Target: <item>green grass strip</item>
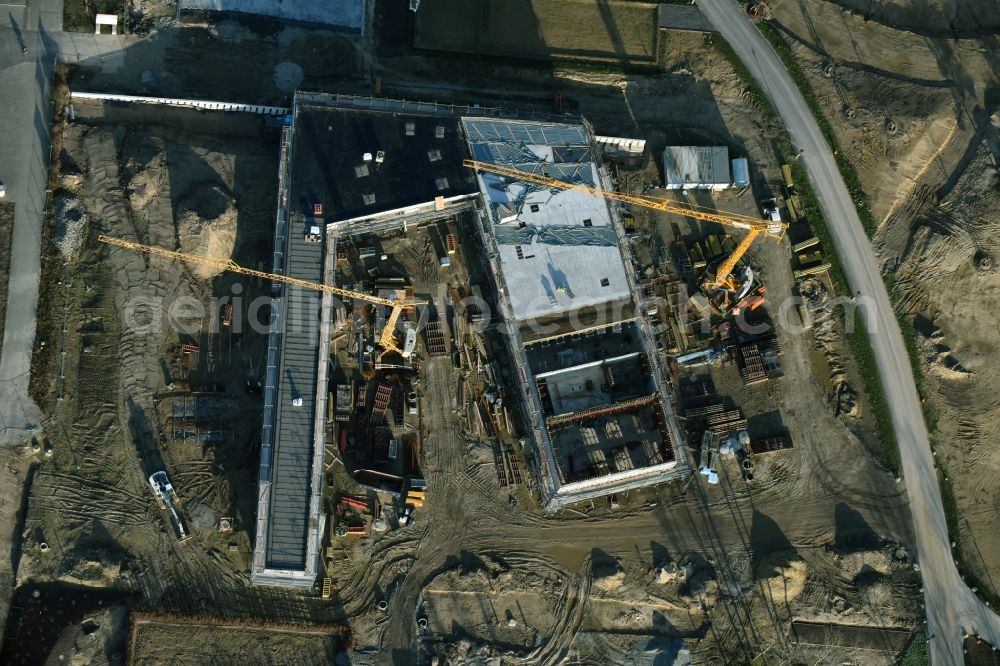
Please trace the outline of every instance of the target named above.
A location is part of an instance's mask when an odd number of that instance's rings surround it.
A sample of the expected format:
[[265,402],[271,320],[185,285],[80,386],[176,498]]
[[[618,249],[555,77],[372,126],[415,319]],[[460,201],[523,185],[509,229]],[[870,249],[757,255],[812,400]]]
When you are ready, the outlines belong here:
[[899,662],[899,666],[930,666],[930,660],[926,634],[922,631],[917,631],[913,636],[906,650],[901,657]]
[[976,595],[995,610],[1000,608],[1000,598],[993,589],[992,584],[987,584],[972,571],[968,555],[960,537],[959,522],[960,515],[950,477],[946,477],[939,467],[938,472],[938,479],[941,491],[941,495],[949,533],[956,546],[953,550],[956,567],[960,575],[970,588],[975,588]]

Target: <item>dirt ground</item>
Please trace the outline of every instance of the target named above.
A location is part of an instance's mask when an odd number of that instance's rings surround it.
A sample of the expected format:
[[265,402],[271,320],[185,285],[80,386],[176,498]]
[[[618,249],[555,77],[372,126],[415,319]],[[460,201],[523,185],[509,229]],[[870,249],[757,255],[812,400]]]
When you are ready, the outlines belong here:
[[[753,441],[788,433],[795,442],[802,441],[807,464],[832,469],[843,467],[866,477],[873,488],[885,482],[869,458],[879,451],[870,403],[862,393],[860,377],[856,365],[845,348],[843,327],[821,310],[832,294],[832,288],[822,276],[798,281],[793,277],[789,239],[779,243],[762,239],[747,254],[766,287],[766,308],[781,350],[779,378],[760,384],[745,386],[737,363],[729,358],[717,365],[698,367],[690,371],[681,370],[682,383],[710,382],[719,396],[741,409],[748,422],[748,431]],[[639,218],[639,229],[654,232],[659,238],[659,248],[666,248],[678,233],[688,242],[703,238],[707,231],[724,231],[723,227],[697,224],[677,215],[657,213],[647,221]],[[747,196],[725,193],[698,196],[698,204],[745,215],[759,214],[755,201]],[[786,302],[792,295],[806,290],[806,284],[820,291],[818,303],[809,305],[816,323],[810,331],[799,327]],[[669,198],[675,196],[663,190],[651,190],[648,195]],[[666,249],[651,249],[642,255],[656,254]],[[827,328],[822,323],[824,315],[830,320]]]
[[130,664],[151,665],[170,663],[205,663],[207,646],[213,663],[224,664],[318,665],[348,663],[343,657],[344,637],[335,631],[289,626],[258,627],[221,624],[200,624],[184,617],[175,622],[168,617],[160,618],[132,617],[132,633],[130,637]]
[[[849,432],[848,423],[834,418],[826,397],[825,375],[816,373],[808,338],[784,340],[786,376],[761,392],[742,389],[733,397],[761,416],[780,408],[802,444],[794,450],[761,456],[751,485],[736,473],[721,487],[664,488],[630,497],[623,511],[588,505],[554,519],[543,519],[509,505],[506,493],[496,488],[488,449],[463,437],[460,419],[448,406],[461,378],[446,362],[432,362],[424,368],[421,420],[438,423],[421,465],[429,486],[427,519],[402,533],[379,536],[339,587],[355,630],[357,663],[375,663],[377,653],[406,651],[416,635],[449,638],[437,653],[464,664],[500,654],[544,660],[578,652],[617,662],[652,639],[626,638],[627,626],[665,640],[652,648],[663,656],[677,651],[669,639],[691,629],[699,611],[678,595],[643,601],[638,570],[654,571],[661,561],[712,560],[715,579],[736,576],[725,555],[731,551],[752,553],[742,565],[748,579],[755,562],[787,543],[797,553],[786,557],[791,577],[802,577],[798,559],[807,560],[807,582],[796,601],[774,615],[775,601],[761,593],[717,602],[709,616],[725,637],[710,631],[692,645],[704,655],[737,654],[743,647],[782,635],[780,619],[799,614],[833,622],[845,592],[832,590],[849,578],[848,593],[856,596],[855,571],[830,578],[810,572],[807,551],[826,558],[830,547],[868,551],[884,537],[907,542],[910,529],[905,497],[892,479],[870,462],[863,442]],[[655,156],[667,142],[723,142],[755,163],[754,194],[759,200],[773,193],[783,156],[774,154],[776,132],[759,113],[747,113],[754,105],[725,61],[696,34],[664,34],[661,60],[667,73],[656,78],[580,72],[568,67],[535,72],[503,67],[449,69],[447,85],[433,72],[444,63],[400,57],[382,60],[376,69],[389,93],[452,100],[510,99],[511,82],[519,80],[520,103],[545,109],[557,89],[564,105],[584,112],[598,133],[646,138]],[[787,247],[762,244],[750,256],[766,265],[776,293],[792,291]],[[593,561],[620,560],[628,582],[617,599],[596,593]],[[901,627],[914,625],[919,593],[905,585],[895,587],[894,619]],[[525,578],[523,570],[560,573],[560,590],[540,572],[537,579]],[[483,593],[483,575],[506,582]],[[873,655],[843,653],[857,663],[870,663]],[[879,610],[853,620],[863,624],[880,615]],[[916,580],[909,568],[898,567],[904,580]],[[386,613],[376,609],[379,599],[389,603]],[[783,582],[766,587],[771,593],[786,586]],[[413,85],[413,76],[431,80]],[[426,630],[414,622],[426,617]],[[752,620],[735,622],[745,612]],[[814,571],[830,571],[816,563]]]
[[[22,540],[15,537],[15,548],[24,548],[16,578],[23,585],[38,581],[113,590],[135,607],[287,621],[334,622],[336,609],[315,599],[248,587],[248,562],[255,514],[261,399],[245,392],[245,380],[259,369],[264,337],[253,327],[218,326],[218,313],[181,308],[176,301],[186,295],[208,307],[212,296],[243,296],[233,318],[247,321],[252,300],[264,293],[264,286],[226,276],[207,280],[188,268],[97,243],[98,232],[126,238],[198,251],[226,238],[235,259],[251,264],[270,251],[276,188],[258,185],[277,182],[277,137],[259,118],[121,109],[77,106],[77,121],[66,128],[65,153],[60,157],[64,192],[79,198],[88,214],[85,239],[64,281],[68,300],[65,392],[46,431],[47,443],[31,485]],[[172,416],[172,397],[188,386],[208,392],[225,390],[225,423],[205,422],[178,439]],[[168,472],[181,502],[181,515],[191,539],[180,545],[170,514],[158,509],[145,477],[161,468]],[[175,353],[180,342],[197,345],[199,352],[182,356]],[[220,531],[222,517],[231,518],[232,532]]]
[[532,58],[564,58],[609,60],[624,64],[653,62],[656,56],[657,6],[653,4],[625,1],[595,3],[584,0],[523,0],[502,3],[435,0],[422,5],[416,15],[414,47],[436,51],[462,52]]
[[[939,462],[951,479],[958,504],[960,535],[964,558],[978,578],[996,594],[1000,589],[1000,540],[995,509],[1000,497],[993,482],[1000,439],[993,426],[998,412],[997,394],[1000,382],[992,362],[998,325],[996,263],[1000,258],[997,240],[1000,140],[996,93],[1000,66],[996,38],[983,32],[996,22],[996,11],[984,16],[981,10],[991,3],[946,7],[933,3],[917,11],[901,3],[857,8],[875,20],[840,10],[836,4],[819,2],[791,3],[783,0],[771,4],[776,20],[801,41],[792,45],[825,107],[843,148],[858,169],[880,227],[874,241],[899,310],[912,322],[924,378],[921,389],[937,429],[932,435]],[[950,14],[938,21],[935,11]]]
[[[89,227],[67,288],[71,304],[66,393],[49,433],[54,456],[43,461],[31,490],[20,578],[112,587],[140,607],[221,617],[321,623],[350,622],[353,664],[410,663],[423,651],[471,664],[506,655],[539,664],[580,657],[604,664],[690,650],[702,661],[723,655],[800,654],[785,638],[791,618],[911,627],[918,623],[919,582],[897,544],[911,541],[909,512],[901,488],[873,464],[846,421],[835,419],[807,338],[784,340],[786,376],[759,390],[734,389],[732,396],[766,424],[777,409],[795,436],[795,449],[759,456],[751,484],[735,469],[724,469],[719,486],[693,482],[630,493],[616,510],[599,501],[543,518],[526,488],[499,488],[491,443],[474,435],[456,399],[461,386],[482,387],[474,372],[456,368],[451,358],[423,359],[419,376],[420,469],[428,485],[426,504],[413,525],[335,547],[333,599],[248,587],[246,561],[251,542],[259,401],[241,390],[260,350],[259,336],[215,334],[199,316],[179,317],[193,328],[181,334],[168,327],[143,336],[125,322],[125,304],[133,297],[230,295],[233,278],[206,279],[189,269],[95,244],[97,230],[170,247],[200,247],[203,230],[218,227],[216,251],[225,252],[232,211],[236,211],[235,260],[253,263],[272,232],[277,143],[256,120],[208,114],[110,109],[86,111],[67,130],[66,188],[84,204]],[[780,179],[779,130],[758,113],[726,62],[700,34],[669,33],[660,41],[663,75],[647,77],[580,71],[572,67],[528,69],[409,55],[365,62],[390,96],[522,104],[524,108],[552,110],[555,90],[564,109],[583,112],[599,133],[647,139],[653,156],[668,142],[722,142],[755,164],[753,197],[765,198]],[[270,70],[307,54],[311,31],[258,35],[241,22],[163,33],[131,50],[121,63],[81,70],[82,87],[261,101],[285,98]],[[208,387],[223,382],[239,417],[216,444],[172,437],[169,403],[183,381]],[[156,509],[144,477],[156,468],[169,471],[194,539],[180,546],[168,515]],[[423,244],[397,242],[389,247],[413,279],[431,284],[440,272]],[[769,268],[774,293],[791,291],[787,246],[759,245],[750,256]],[[203,67],[204,52],[225,45],[238,57],[258,57],[266,74]],[[464,235],[450,280],[471,268],[470,284],[483,284],[472,239]],[[236,638],[215,641],[223,663],[246,644],[273,656],[278,641]],[[333,77],[303,64],[306,86],[332,86]],[[341,465],[330,463],[336,490],[354,491]],[[197,356],[169,355],[181,341],[199,345]],[[219,533],[217,518],[234,516],[235,532]],[[753,205],[721,199],[719,206]]]
[[[671,486],[619,498],[624,507],[610,511],[605,503],[586,504],[545,519],[522,491],[498,487],[490,445],[472,434],[455,397],[460,384],[475,386],[476,371],[456,369],[449,358],[427,359],[420,372],[421,471],[428,484],[427,502],[411,527],[363,537],[341,537],[334,541],[334,563],[329,572],[351,622],[354,664],[384,663],[384,655],[412,655],[413,646],[454,663],[480,663],[491,658],[545,663],[578,654],[608,664],[646,645],[663,658],[684,648],[683,638],[703,655],[754,653],[766,642],[791,657],[801,648],[785,642],[785,625],[791,618],[910,627],[919,615],[918,577],[894,543],[909,540],[909,518],[902,489],[872,463],[862,444],[830,410],[815,409],[825,401],[823,384],[815,375],[807,338],[786,341],[785,376],[763,389],[741,389],[731,395],[751,413],[771,422],[779,408],[796,439],[796,449],[759,456],[752,484],[731,468],[721,486]],[[418,295],[434,269],[433,252],[425,258],[419,229],[401,237],[359,241],[389,254],[415,281]],[[771,276],[771,287],[791,289],[786,246],[763,245],[755,251],[762,262],[785,267],[783,277]],[[455,257],[444,281],[463,279],[464,257]],[[352,483],[334,465],[337,490],[352,493]],[[860,663],[892,663],[892,655],[856,655]],[[475,246],[459,227],[449,226],[465,249]],[[477,286],[485,279],[474,266],[468,281]],[[869,564],[877,570],[870,580],[859,576]]]
[[31,457],[30,450],[10,448],[0,448],[0,486],[6,490],[0,497],[0,534],[13,536],[9,547],[0,548],[0,637],[7,621],[19,554],[16,535],[20,527],[19,519],[23,518],[22,495],[25,489]]
[[1000,377],[996,365],[1000,280],[995,263],[1000,256],[1000,244],[996,235],[1000,228],[1000,173],[1000,145],[996,128],[983,140],[951,193],[936,207],[926,209],[914,220],[911,240],[896,269],[895,292],[913,318],[924,377],[924,393],[936,418],[937,431],[933,437],[939,460],[950,477],[960,512],[960,538],[972,569],[995,593],[1000,591],[1000,535],[996,509],[1000,496],[995,480],[1000,467],[996,456],[1000,442],[994,423],[1000,414]]
[[[996,71],[1000,62],[995,38],[955,39],[925,37],[870,21],[838,9],[835,4],[820,2],[796,3],[780,1],[772,6],[777,23],[791,35],[794,50],[837,133],[841,148],[858,170],[872,203],[875,220],[888,223],[904,208],[911,194],[926,184],[932,191],[947,190],[967,157],[967,147],[987,121],[995,100]],[[885,231],[886,251],[898,253],[907,225],[904,220],[900,239]]]
[[[102,560],[88,555],[86,543],[114,535],[114,526],[142,526],[170,539],[161,520],[146,521],[150,505],[146,477],[164,467],[191,509],[204,504],[212,528],[220,516],[235,517],[237,562],[249,551],[245,532],[254,519],[256,465],[250,449],[259,428],[258,401],[244,394],[242,383],[262,349],[260,337],[223,328],[213,335],[219,315],[184,316],[181,297],[207,305],[211,290],[196,268],[180,270],[142,257],[115,250],[110,261],[119,271],[107,271],[107,249],[95,241],[98,232],[201,253],[215,251],[253,257],[259,241],[267,246],[273,193],[251,185],[274,168],[274,155],[252,139],[259,131],[257,119],[243,125],[237,118],[213,127],[212,139],[199,140],[171,127],[119,125],[114,112],[79,107],[77,123],[67,128],[62,170],[67,196],[79,197],[92,222],[66,291],[73,303],[68,318],[66,380],[51,439],[58,455],[36,478],[29,515],[33,546],[57,530],[64,555],[80,549],[80,561]],[[216,429],[223,437],[215,447],[190,439],[177,440],[169,426],[170,404],[162,394],[183,384],[211,391],[223,384],[235,398],[227,407],[246,416]],[[204,351],[186,357],[191,370],[181,377],[169,360],[181,342],[200,346]],[[147,547],[159,540],[149,533],[133,535],[136,542],[116,543],[121,551]],[[219,295],[228,295],[236,282],[227,276],[213,285]],[[206,533],[203,545],[223,551],[223,537]],[[263,290],[251,282],[242,293],[251,300]],[[65,500],[85,500],[75,511],[62,511]],[[235,207],[242,230],[237,244]],[[41,557],[40,568],[54,563]]]
[[835,4],[854,12],[868,20],[888,25],[897,29],[910,31],[918,35],[937,36],[950,38],[983,35],[1000,28],[1000,16],[995,3],[966,0],[947,2],[943,0],[932,0],[917,4],[902,0],[874,3],[863,0],[840,0]]

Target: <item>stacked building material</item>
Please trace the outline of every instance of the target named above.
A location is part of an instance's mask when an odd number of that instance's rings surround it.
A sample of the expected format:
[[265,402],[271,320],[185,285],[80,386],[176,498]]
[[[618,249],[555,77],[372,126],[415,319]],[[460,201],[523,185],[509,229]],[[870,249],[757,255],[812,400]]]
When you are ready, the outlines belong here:
[[747,386],[767,381],[768,375],[761,357],[760,349],[758,344],[754,342],[745,344],[738,347],[739,366],[742,379]]
[[448,348],[441,326],[440,322],[435,320],[428,323],[425,332],[428,348],[428,352],[431,357],[439,357],[448,355]]
[[384,417],[392,396],[393,388],[392,384],[381,383],[377,389],[374,397],[371,414],[371,424],[383,423]]

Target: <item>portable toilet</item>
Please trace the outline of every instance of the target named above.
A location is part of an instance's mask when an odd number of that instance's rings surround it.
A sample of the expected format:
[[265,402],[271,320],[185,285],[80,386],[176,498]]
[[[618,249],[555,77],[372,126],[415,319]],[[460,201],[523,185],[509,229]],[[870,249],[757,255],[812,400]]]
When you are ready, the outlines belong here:
[[733,187],[739,189],[743,188],[749,185],[749,170],[747,158],[736,158],[731,160],[731,170],[733,183]]

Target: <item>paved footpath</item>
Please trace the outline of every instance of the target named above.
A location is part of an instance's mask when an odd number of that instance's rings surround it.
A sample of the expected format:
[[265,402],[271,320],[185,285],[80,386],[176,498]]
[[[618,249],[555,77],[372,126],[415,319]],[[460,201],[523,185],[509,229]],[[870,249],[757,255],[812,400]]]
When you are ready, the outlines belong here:
[[50,141],[48,131],[51,121],[51,86],[54,63],[57,59],[66,62],[99,61],[104,68],[113,71],[124,62],[126,46],[138,40],[119,36],[62,32],[62,0],[15,0],[12,4],[0,1],[0,163],[0,178],[7,186],[6,201],[16,204],[8,298],[0,370],[0,445],[22,443],[38,428],[44,416],[28,395],[31,359],[35,336],[41,250],[41,230],[44,218]]
[[56,54],[51,34],[61,31],[62,5],[58,0],[32,0],[26,3],[0,5],[0,132],[0,177],[7,185],[6,199],[16,205],[7,308],[0,371],[0,443],[22,442],[41,421],[41,412],[28,396],[28,383],[35,332],[35,316],[40,268],[40,233],[44,212],[49,154],[48,128],[51,116],[51,77]]

